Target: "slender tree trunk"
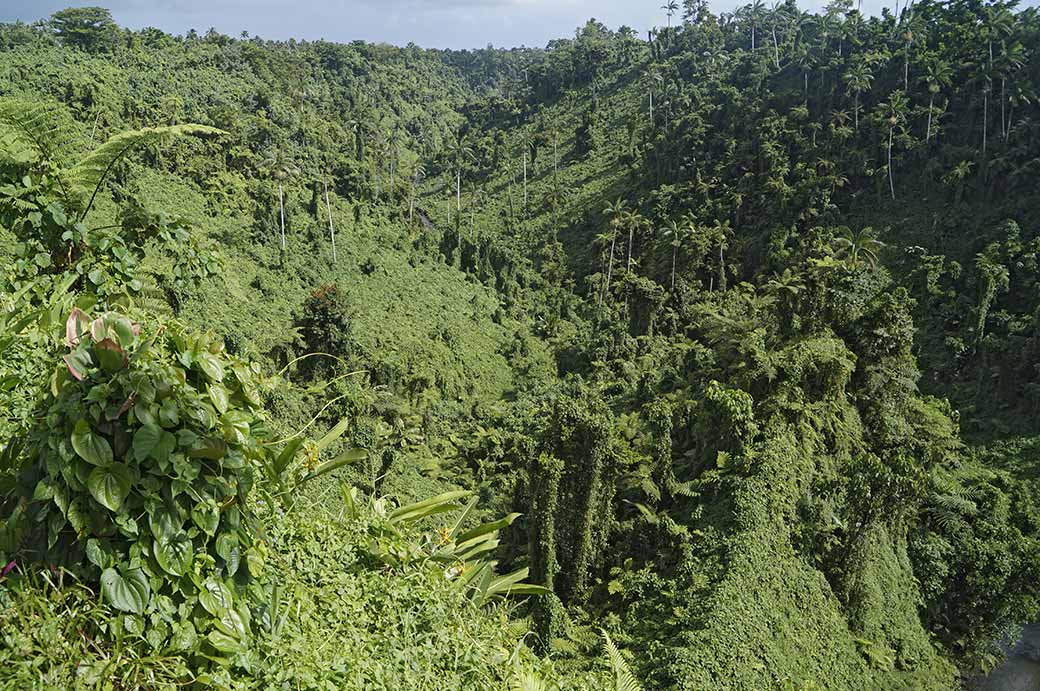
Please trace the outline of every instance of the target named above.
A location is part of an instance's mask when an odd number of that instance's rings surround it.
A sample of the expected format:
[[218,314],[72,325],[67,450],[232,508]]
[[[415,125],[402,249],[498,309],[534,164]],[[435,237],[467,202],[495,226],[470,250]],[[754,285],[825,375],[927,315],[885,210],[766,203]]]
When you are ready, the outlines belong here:
[[651,88],[649,96],[650,101],[649,118],[649,123],[652,130],[654,123],[654,108],[653,91]]
[[558,174],[558,134],[554,129],[553,135],[554,157],[554,181]]
[[931,127],[932,123],[934,100],[934,92],[930,97],[928,112],[927,126],[926,133],[926,144],[930,141]]
[[751,49],[753,53],[756,47],[756,28],[754,23],[752,21],[751,30]]
[[461,166],[457,169],[456,184],[456,190],[457,212],[461,215]]
[[778,41],[777,41],[775,25],[772,28],[772,35],[774,46],[774,59],[775,66],[778,70],[780,66],[779,60]]
[[854,97],[854,110],[855,128],[857,132],[859,128],[858,124],[859,102],[859,91],[856,91]]
[[890,185],[890,191],[892,199],[895,200],[894,181],[892,159],[893,132],[894,127],[890,126],[887,160],[888,174]]
[[283,195],[283,190],[281,182],[279,180],[279,196],[280,210],[281,232],[281,249],[284,251],[286,247],[285,226],[285,217]]
[[337,263],[337,256],[335,236],[335,232],[327,184],[327,181],[323,181],[324,185],[325,198],[327,209],[331,242],[333,258],[334,263]]
[[523,156],[523,174],[524,196],[524,211],[526,215],[528,205],[528,184],[527,161],[527,153],[525,149]]
[[633,247],[634,230],[634,226],[630,225],[629,230],[628,247],[626,269],[626,273],[631,273],[632,253]]
[[1009,140],[1010,130],[1013,120],[1014,104],[1012,104],[1008,111],[1008,115],[1007,130],[1005,136],[1005,141]]
[[91,133],[91,143],[93,143],[95,139],[95,135],[97,130],[98,125],[100,116],[100,109],[98,109]]
[[671,287],[670,292],[674,293],[675,282],[676,268],[677,257],[678,245],[673,245],[672,267],[671,276]]
[[608,271],[605,286],[600,301],[601,305],[603,300],[609,291],[612,275],[612,270],[614,258],[614,253],[617,233],[615,228],[613,233],[608,264]]
[[724,258],[724,251],[722,242],[720,241],[718,256],[719,263],[718,270],[720,291],[726,291],[726,280]]
[[1001,132],[1005,140],[1007,139],[1006,128],[1005,111],[1006,95],[1005,91],[1006,85],[1006,78],[1002,76],[1001,83]]
[[987,146],[988,115],[988,90],[984,90],[984,113],[982,139],[982,152],[984,156],[986,154]]

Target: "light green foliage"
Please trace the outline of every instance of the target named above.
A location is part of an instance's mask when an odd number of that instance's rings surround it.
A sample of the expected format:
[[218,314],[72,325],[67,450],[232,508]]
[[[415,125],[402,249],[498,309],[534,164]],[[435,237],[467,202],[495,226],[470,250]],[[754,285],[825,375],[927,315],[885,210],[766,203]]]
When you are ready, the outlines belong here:
[[[64,644],[94,662],[125,661],[123,685],[160,687],[192,666],[203,685],[246,688],[569,689],[944,689],[999,660],[992,642],[1040,610],[1035,421],[1039,409],[1035,154],[1037,13],[957,0],[868,17],[840,2],[812,15],[789,5],[747,5],[721,21],[701,2],[667,3],[668,25],[643,40],[593,21],[544,49],[449,51],[126,31],[110,42],[104,12],[72,10],[44,26],[0,28],[0,197],[0,396],[3,439],[35,439],[36,460],[65,452],[70,470],[43,468],[103,516],[153,512],[138,476],[150,466],[155,432],[131,411],[65,418],[66,394],[97,378],[131,397],[120,373],[139,366],[118,331],[130,317],[157,338],[160,373],[190,404],[219,418],[243,409],[242,393],[178,358],[194,349],[155,324],[196,324],[227,344],[228,362],[255,361],[247,465],[219,473],[215,484],[255,472],[255,490],[234,502],[254,515],[269,568],[243,601],[252,635],[220,665],[148,649],[133,619],[170,593],[185,556],[182,540],[153,551],[154,528],[140,529],[141,559],[84,567],[91,592],[56,589],[14,570],[0,585],[12,618],[40,617],[68,640],[49,613],[67,606],[97,645]],[[0,550],[15,554],[36,486],[16,488],[12,468],[39,467],[13,442],[0,455],[1,515]],[[10,638],[59,687],[73,672],[31,632]],[[69,350],[60,331],[73,307],[102,316],[100,331]],[[232,544],[192,534],[211,569],[226,575]],[[206,627],[223,589],[192,591]],[[11,686],[23,685],[30,668],[0,651]],[[59,353],[83,379],[50,380]],[[162,497],[200,488],[179,477]],[[208,420],[184,415],[176,424],[196,432]],[[41,399],[62,404],[38,421]],[[205,474],[228,456],[198,462]],[[215,653],[208,637],[189,649]],[[95,320],[73,318],[75,334]]]

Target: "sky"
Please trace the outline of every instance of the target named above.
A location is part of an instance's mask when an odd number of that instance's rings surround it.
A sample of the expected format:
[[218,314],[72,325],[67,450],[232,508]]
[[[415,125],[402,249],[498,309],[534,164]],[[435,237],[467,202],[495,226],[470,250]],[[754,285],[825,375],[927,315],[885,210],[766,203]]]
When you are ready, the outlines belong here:
[[[266,39],[324,39],[340,42],[359,40],[405,45],[411,41],[423,47],[446,48],[510,47],[515,46],[544,47],[550,39],[572,36],[574,29],[593,17],[614,29],[627,24],[643,33],[653,26],[664,26],[668,18],[660,7],[666,0],[94,0],[82,3],[75,0],[0,0],[0,21],[35,21],[67,6],[100,5],[109,8],[118,24],[135,29],[152,26],[177,35],[194,28],[201,33],[212,27],[225,34],[237,36],[244,30]],[[878,12],[883,5],[892,6],[896,0],[863,0],[863,12]],[[713,11],[727,11],[748,0],[713,0]],[[821,0],[800,0],[804,9],[818,9]],[[1040,0],[1028,0],[1023,4],[1034,5]]]

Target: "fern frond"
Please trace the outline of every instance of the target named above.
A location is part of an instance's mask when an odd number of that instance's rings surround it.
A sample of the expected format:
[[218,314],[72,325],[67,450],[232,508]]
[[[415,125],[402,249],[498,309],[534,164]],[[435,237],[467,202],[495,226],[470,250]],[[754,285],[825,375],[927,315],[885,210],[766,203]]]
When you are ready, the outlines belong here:
[[177,125],[143,129],[120,133],[112,137],[64,173],[79,202],[89,192],[90,199],[81,209],[80,219],[84,218],[89,211],[106,177],[113,167],[135,148],[164,142],[172,138],[187,136],[212,135],[226,134],[223,130],[207,126],[194,124]]
[[532,671],[524,669],[519,663],[514,671],[514,679],[509,691],[549,691],[548,687],[537,674]]
[[629,668],[627,662],[606,631],[602,630],[609,665],[614,678],[615,685],[613,691],[642,691],[641,687]]
[[30,100],[16,97],[0,98],[0,149],[13,160],[24,162],[42,159],[55,160],[57,152],[55,145],[66,135],[65,126],[70,120],[65,110],[57,104]]

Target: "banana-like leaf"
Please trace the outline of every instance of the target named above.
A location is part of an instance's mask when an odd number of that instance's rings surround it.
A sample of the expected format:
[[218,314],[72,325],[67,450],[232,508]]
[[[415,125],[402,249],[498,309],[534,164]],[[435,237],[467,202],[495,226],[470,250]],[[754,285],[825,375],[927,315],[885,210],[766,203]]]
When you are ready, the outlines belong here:
[[366,458],[368,454],[366,450],[358,448],[354,448],[340,454],[335,458],[320,465],[302,479],[299,484],[305,483],[328,473]]
[[501,519],[494,522],[487,523],[465,532],[457,536],[456,541],[461,544],[475,538],[491,533],[496,532],[511,525],[521,514],[517,513],[512,513]]
[[350,419],[346,418],[341,421],[316,443],[316,447],[319,452],[324,451],[330,445],[342,436],[350,424]]
[[458,490],[445,493],[420,502],[400,507],[390,514],[389,519],[392,524],[414,522],[430,516],[451,511],[457,508],[454,502],[469,495],[469,491]]

